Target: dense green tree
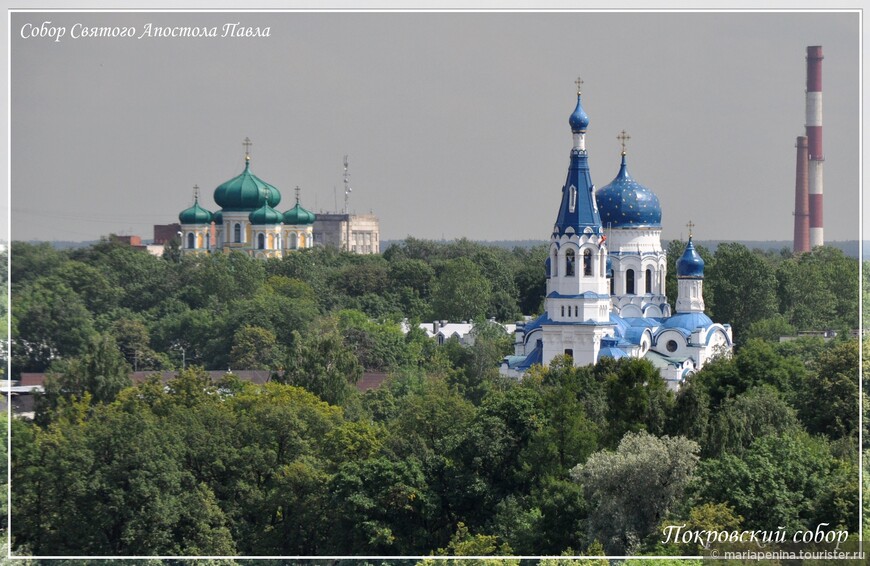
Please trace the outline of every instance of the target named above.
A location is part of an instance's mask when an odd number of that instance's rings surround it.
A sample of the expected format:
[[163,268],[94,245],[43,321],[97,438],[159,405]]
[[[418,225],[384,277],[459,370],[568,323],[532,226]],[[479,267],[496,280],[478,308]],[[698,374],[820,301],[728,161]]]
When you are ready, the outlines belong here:
[[804,381],[804,389],[800,392],[798,404],[801,418],[810,432],[826,434],[833,439],[856,435],[858,430],[859,406],[859,349],[857,340],[844,340],[831,343],[812,363],[813,369]]
[[16,241],[11,246],[9,257],[9,276],[14,286],[20,287],[41,277],[47,277],[53,275],[68,259],[66,255],[54,249],[49,242],[32,243]]
[[171,365],[167,356],[156,352],[150,346],[150,334],[146,325],[137,318],[118,318],[113,323],[110,331],[128,363],[135,371],[155,369],[168,369]]
[[12,315],[13,341],[12,345],[13,369],[17,372],[45,371],[53,359],[78,355],[82,353],[95,331],[92,317],[80,297],[64,284],[58,283],[48,286],[37,281],[13,294],[14,308]]
[[768,386],[751,387],[751,389],[735,397],[727,399],[713,418],[703,445],[705,454],[718,455],[726,452],[740,455],[749,447],[755,439],[767,435],[777,434],[798,433],[801,429],[795,410],[784,401],[774,389]]
[[267,329],[256,326],[246,325],[236,331],[233,337],[233,345],[230,354],[230,363],[235,367],[241,369],[273,369],[280,363],[284,356],[282,349],[273,333]]
[[[498,536],[479,534],[472,535],[466,525],[461,522],[457,524],[456,531],[446,547],[438,549],[434,554],[438,556],[487,556],[510,555],[514,554],[512,548],[507,544],[499,541]],[[461,566],[477,564],[488,566],[519,566],[520,561],[516,559],[451,559],[442,561],[426,560],[417,563],[418,566],[433,566],[441,562],[454,566]]]
[[44,386],[44,393],[37,400],[37,420],[42,423],[47,423],[52,419],[53,413],[64,400],[82,400],[85,396],[97,403],[107,403],[112,401],[122,389],[131,385],[130,374],[131,369],[111,335],[96,335],[91,340],[82,356],[63,360],[52,366],[52,370],[47,375]]
[[694,380],[699,386],[704,387],[709,395],[712,407],[718,407],[727,397],[734,397],[755,386],[768,385],[779,391],[788,401],[792,400],[795,390],[801,387],[807,371],[805,362],[794,356],[785,356],[780,354],[781,348],[763,340],[753,339],[747,342],[736,354],[733,358],[717,358],[707,363],[697,374]]
[[668,427],[669,434],[676,436],[683,436],[701,444],[706,437],[710,422],[711,411],[710,406],[710,398],[706,388],[698,384],[695,376],[690,376],[676,394],[674,408],[670,416]]
[[714,320],[732,324],[735,342],[742,342],[742,334],[753,322],[771,317],[777,312],[776,281],[775,272],[764,259],[741,244],[733,243],[722,243],[717,248],[712,265],[709,269],[705,269],[705,297],[708,290],[712,293],[714,300],[711,312]]
[[394,369],[410,362],[410,355],[405,338],[398,324],[390,322],[378,322],[370,320],[364,313],[353,310],[344,310],[337,314],[339,331],[342,335],[346,346],[353,351],[363,368],[371,370],[383,370]]
[[616,360],[605,358],[596,366],[596,371],[602,374],[607,398],[607,414],[608,426],[604,434],[604,443],[608,446],[615,446],[626,432],[645,430],[654,434],[663,434],[674,400],[673,393],[669,391],[657,369],[647,360],[631,358]]
[[280,382],[303,387],[328,403],[340,404],[352,394],[352,385],[356,383],[362,375],[363,369],[354,353],[346,346],[338,330],[334,325],[327,322],[321,328],[317,328],[303,337],[294,331],[294,339],[288,351],[283,373],[275,377]]
[[333,548],[342,554],[357,554],[380,555],[422,554],[429,545],[427,518],[430,511],[430,503],[424,476],[419,461],[413,458],[402,461],[395,461],[382,457],[344,464],[330,482],[330,513],[333,523],[331,531]]
[[[703,460],[699,467],[695,497],[701,502],[728,504],[745,519],[744,527],[754,529],[769,529],[773,525],[785,527],[788,532],[813,526],[823,522],[850,526],[850,531],[857,523],[856,508],[847,510],[849,514],[837,516],[820,516],[820,502],[830,499],[831,492],[830,479],[832,469],[840,466],[832,457],[826,440],[811,437],[805,433],[790,432],[785,434],[758,437],[741,456],[726,453],[719,458]],[[857,488],[853,482],[852,488],[856,494]]]
[[603,451],[593,453],[584,464],[580,464],[571,471],[572,477],[582,485],[590,505],[589,526],[590,538],[600,541],[609,554],[621,555],[635,551],[642,539],[652,532],[667,515],[671,507],[681,496],[691,477],[698,460],[698,444],[682,437],[655,437],[645,432],[631,433],[624,435],[615,452]]
[[492,292],[491,284],[485,277],[477,266],[467,258],[462,257],[457,259],[447,261],[443,266],[434,284],[432,304],[433,313],[436,319],[455,321],[481,318],[486,315]]
[[788,322],[787,318],[780,314],[776,314],[770,318],[758,320],[750,324],[745,333],[745,340],[759,339],[771,342],[778,342],[780,337],[787,336],[794,336],[796,332],[795,327]]
[[515,271],[514,280],[519,296],[519,308],[522,313],[528,315],[540,314],[543,310],[543,304],[546,291],[546,283],[545,262],[547,258],[547,246],[542,245],[526,250],[517,247],[514,252],[519,264]]

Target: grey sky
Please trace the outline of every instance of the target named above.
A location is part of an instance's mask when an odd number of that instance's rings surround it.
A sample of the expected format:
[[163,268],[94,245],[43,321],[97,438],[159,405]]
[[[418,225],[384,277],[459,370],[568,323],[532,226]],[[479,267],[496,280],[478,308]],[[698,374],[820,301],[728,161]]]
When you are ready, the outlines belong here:
[[[691,219],[699,239],[791,240],[793,230],[795,137],[804,133],[805,46],[824,46],[825,239],[857,239],[859,221],[859,16],[855,13],[620,13],[14,13],[11,22],[12,239],[94,239],[111,232],[152,236],[152,224],[173,222],[191,202],[194,183],[202,188],[201,205],[215,211],[212,191],[243,169],[243,137],[252,138],[252,171],[282,191],[281,212],[292,207],[294,186],[302,187],[302,204],[316,212],[342,206],[342,155],[350,155],[351,210],[378,214],[383,238],[547,239],[556,214],[572,141],[567,119],[575,104],[574,79],[583,76],[584,107],[591,119],[587,139],[593,180],[600,188],[619,170],[619,130],[629,131],[629,173],[658,194],[663,206],[663,237],[679,237]],[[135,26],[139,34],[148,22],[161,26],[220,26],[228,22],[270,28],[270,38],[71,39],[73,24]],[[64,40],[21,39],[21,26],[48,20],[68,30]]]

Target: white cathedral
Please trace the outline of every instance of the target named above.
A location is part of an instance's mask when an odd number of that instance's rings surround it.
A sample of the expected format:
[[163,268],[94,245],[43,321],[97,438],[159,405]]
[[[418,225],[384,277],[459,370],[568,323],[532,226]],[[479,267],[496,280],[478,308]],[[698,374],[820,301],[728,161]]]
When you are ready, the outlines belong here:
[[661,209],[658,197],[627,174],[624,131],[621,168],[612,182],[596,191],[591,179],[585,140],[589,119],[582,107],[578,81],[577,105],[569,120],[573,135],[570,163],[545,265],[547,281],[544,313],[536,319],[516,325],[515,354],[504,359],[501,365],[501,374],[518,378],[533,364],[547,365],[558,355],[570,355],[575,366],[594,364],[605,356],[646,358],[656,367],[670,388],[677,389],[687,376],[699,369],[714,355],[731,353],[732,345],[731,325],[714,323],[704,312],[703,294],[704,262],[693,246],[691,232],[685,251],[677,263],[678,296],[676,302],[676,313],[672,313],[665,294],[666,254],[661,245]]

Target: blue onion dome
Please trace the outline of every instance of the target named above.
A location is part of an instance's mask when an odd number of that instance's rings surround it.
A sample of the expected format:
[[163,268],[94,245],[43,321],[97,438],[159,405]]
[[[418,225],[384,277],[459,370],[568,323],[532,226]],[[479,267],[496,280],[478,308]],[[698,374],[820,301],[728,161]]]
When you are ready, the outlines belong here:
[[268,202],[264,202],[262,206],[249,214],[249,220],[252,225],[273,225],[280,224],[283,220],[283,215],[279,212],[270,206]]
[[633,179],[627,172],[626,157],[623,152],[620,171],[612,182],[598,190],[595,195],[603,227],[620,228],[630,228],[647,227],[660,228],[662,213],[659,199],[656,194]]
[[222,208],[226,210],[255,210],[266,204],[274,208],[281,202],[280,192],[273,186],[256,177],[250,170],[250,161],[247,157],[244,171],[239,175],[217,187],[214,192],[214,200]]
[[704,261],[697,252],[692,242],[692,238],[690,235],[688,243],[683,254],[677,262],[676,266],[677,276],[680,278],[704,278]]
[[288,225],[309,225],[314,223],[315,219],[315,214],[302,207],[298,201],[297,201],[296,205],[291,209],[284,213],[283,218],[284,223]]
[[569,118],[569,123],[573,132],[580,133],[585,132],[589,123],[589,118],[583,109],[581,103],[581,96],[578,92],[577,104],[575,109]]
[[195,199],[194,205],[191,207],[182,211],[179,215],[179,220],[181,224],[194,225],[210,224],[212,222],[213,216],[211,212],[201,207],[198,203],[198,199]]

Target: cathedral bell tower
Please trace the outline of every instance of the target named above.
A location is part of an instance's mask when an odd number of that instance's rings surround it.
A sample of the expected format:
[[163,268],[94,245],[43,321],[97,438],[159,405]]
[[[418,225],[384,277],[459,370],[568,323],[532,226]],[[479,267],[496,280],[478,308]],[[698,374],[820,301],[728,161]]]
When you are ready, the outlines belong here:
[[578,78],[577,106],[568,120],[574,135],[567,178],[562,190],[560,207],[550,240],[549,255],[547,262],[547,294],[546,299],[547,321],[543,326],[543,365],[548,364],[555,356],[564,354],[572,356],[575,365],[584,365],[596,362],[602,337],[611,332],[609,283],[607,276],[607,249],[590,174],[585,139],[589,119],[582,107],[580,86],[583,82]]
[[677,314],[688,313],[703,313],[705,308],[703,296],[704,262],[700,255],[696,251],[692,241],[692,233],[693,223],[689,221],[689,240],[684,252],[676,264],[677,273],[678,291],[676,303],[676,310]]

